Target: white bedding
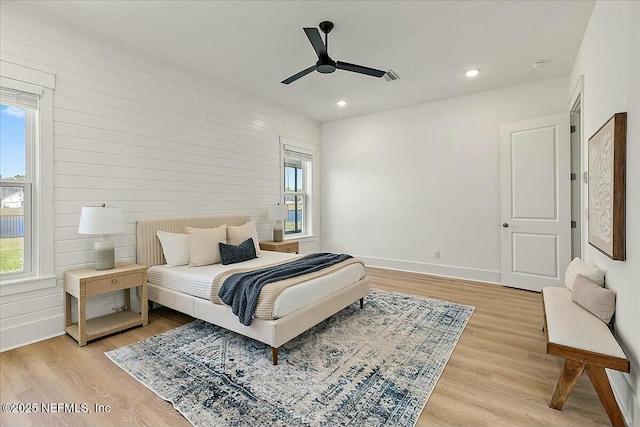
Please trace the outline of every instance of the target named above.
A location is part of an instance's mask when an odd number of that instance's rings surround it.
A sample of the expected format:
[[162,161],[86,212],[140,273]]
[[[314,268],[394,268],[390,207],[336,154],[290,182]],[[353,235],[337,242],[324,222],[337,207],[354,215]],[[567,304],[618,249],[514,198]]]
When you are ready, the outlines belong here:
[[[177,267],[170,267],[158,265],[150,267],[148,271],[148,282],[156,285],[204,299],[210,300],[211,283],[214,277],[227,270],[238,268],[259,268],[266,265],[298,258],[300,255],[268,251],[262,251],[258,258],[240,263],[228,265],[216,264],[198,267],[181,266]],[[288,288],[280,294],[273,305],[273,318],[278,319],[336,291],[347,285],[358,281],[364,277],[365,273],[363,265],[358,263],[339,270],[329,275],[316,278]]]

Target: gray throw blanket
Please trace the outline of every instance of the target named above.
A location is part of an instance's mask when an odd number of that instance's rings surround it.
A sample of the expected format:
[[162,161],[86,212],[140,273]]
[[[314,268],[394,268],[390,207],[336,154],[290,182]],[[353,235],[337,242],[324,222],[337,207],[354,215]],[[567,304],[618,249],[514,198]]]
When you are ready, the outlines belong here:
[[261,290],[267,284],[318,271],[353,257],[347,254],[315,253],[290,262],[248,272],[233,274],[226,279],[219,290],[218,295],[224,303],[231,306],[234,314],[238,316],[241,323],[247,326],[251,325]]

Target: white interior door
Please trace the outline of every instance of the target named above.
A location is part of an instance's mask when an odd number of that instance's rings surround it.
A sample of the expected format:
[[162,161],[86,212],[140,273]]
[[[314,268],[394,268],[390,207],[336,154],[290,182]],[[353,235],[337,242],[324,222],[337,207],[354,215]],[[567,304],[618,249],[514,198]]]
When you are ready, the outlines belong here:
[[571,251],[570,136],[569,113],[560,115],[545,117],[501,126],[501,224],[495,225],[501,228],[501,256],[502,282],[509,286],[538,291],[547,286],[563,285],[564,270],[570,261]]

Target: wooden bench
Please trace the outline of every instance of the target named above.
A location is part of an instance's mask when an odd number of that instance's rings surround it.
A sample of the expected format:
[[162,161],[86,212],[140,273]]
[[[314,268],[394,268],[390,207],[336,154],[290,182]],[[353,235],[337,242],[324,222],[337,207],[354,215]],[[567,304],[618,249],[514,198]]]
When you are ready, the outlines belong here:
[[556,409],[561,409],[584,371],[586,371],[614,427],[625,427],[625,422],[615,398],[604,368],[607,368],[629,373],[630,363],[621,347],[606,324],[573,301],[571,297],[571,289],[556,287],[542,289],[542,295],[544,318],[544,328],[547,340],[546,352],[564,358],[565,362],[554,390],[549,407]]

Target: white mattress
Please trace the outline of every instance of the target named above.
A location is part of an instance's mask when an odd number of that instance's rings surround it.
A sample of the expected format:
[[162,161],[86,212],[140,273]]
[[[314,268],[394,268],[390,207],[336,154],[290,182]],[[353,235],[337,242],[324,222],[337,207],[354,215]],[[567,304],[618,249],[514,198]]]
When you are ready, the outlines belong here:
[[[153,266],[148,269],[148,282],[159,286],[207,300],[210,300],[211,283],[214,277],[227,270],[238,268],[259,268],[266,265],[298,258],[300,255],[268,251],[261,251],[258,258],[240,263],[228,265],[217,264],[198,267],[180,266],[176,267],[158,266]],[[288,288],[279,295],[273,306],[273,318],[277,319],[295,311],[348,285],[356,282],[363,278],[365,274],[364,266],[358,263],[339,270],[329,275],[316,278]]]

